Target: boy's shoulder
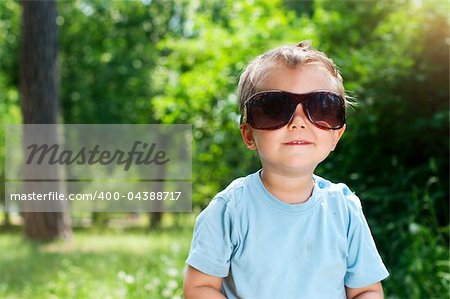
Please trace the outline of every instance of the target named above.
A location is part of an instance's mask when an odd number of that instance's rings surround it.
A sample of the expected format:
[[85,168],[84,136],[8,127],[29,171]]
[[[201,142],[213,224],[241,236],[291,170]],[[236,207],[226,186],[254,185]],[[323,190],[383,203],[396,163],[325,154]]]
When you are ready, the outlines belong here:
[[225,200],[223,201],[229,202],[236,198],[237,193],[241,193],[243,189],[249,186],[251,182],[250,182],[255,173],[246,176],[237,178],[233,180],[230,184],[221,191],[217,193],[214,197],[214,199]]
[[227,187],[215,195],[204,210],[200,213],[197,220],[207,217],[214,217],[218,216],[223,217],[229,217],[233,218],[236,211],[237,206],[241,205],[243,200],[239,200],[246,197],[243,195],[245,187],[250,185],[250,181],[252,174],[243,177],[237,178],[232,181]]
[[334,183],[326,179],[316,175],[314,177],[316,184],[320,189],[324,191],[323,193],[326,200],[338,204],[342,204],[349,205],[355,208],[361,208],[361,202],[358,196],[344,183]]

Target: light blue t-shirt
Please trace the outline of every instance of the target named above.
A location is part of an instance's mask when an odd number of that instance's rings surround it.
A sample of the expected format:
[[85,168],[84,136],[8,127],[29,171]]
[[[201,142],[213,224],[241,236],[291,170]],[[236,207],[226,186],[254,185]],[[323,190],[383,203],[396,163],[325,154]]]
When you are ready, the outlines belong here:
[[345,287],[356,288],[367,286],[385,279],[389,274],[378,253],[369,228],[362,211],[360,199],[343,184],[334,184],[318,176],[314,176],[315,183],[312,195],[306,202],[299,204],[288,204],[272,196],[265,188],[260,178],[260,171],[234,181],[224,190],[217,194],[207,207],[197,218],[190,252],[186,263],[200,271],[213,276],[223,277],[222,292],[227,298],[260,299],[289,299],[293,298],[310,299],[323,299],[346,298]]

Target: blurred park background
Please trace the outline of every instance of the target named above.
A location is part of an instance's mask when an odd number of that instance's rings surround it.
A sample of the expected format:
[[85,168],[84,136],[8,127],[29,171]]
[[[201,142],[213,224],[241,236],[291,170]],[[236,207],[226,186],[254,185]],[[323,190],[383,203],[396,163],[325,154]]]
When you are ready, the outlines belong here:
[[[76,0],[57,2],[53,20],[58,35],[56,78],[59,87],[57,117],[58,123],[105,124],[189,123],[193,125],[193,212],[172,214],[71,213],[64,237],[43,242],[23,229],[26,215],[2,212],[0,238],[0,298],[181,298],[184,262],[188,252],[195,218],[215,194],[237,177],[243,176],[259,168],[258,159],[244,147],[239,134],[236,86],[240,72],[251,59],[270,48],[309,39],[315,47],[327,53],[341,69],[347,90],[358,101],[358,107],[349,112],[347,130],[337,150],[317,169],[317,173],[334,181],[346,182],[360,198],[378,247],[391,275],[384,283],[386,298],[448,298],[450,290],[449,229],[449,43],[448,0],[337,1],[309,0],[255,0],[243,1],[221,0],[151,0],[133,1]],[[40,112],[23,109],[20,83],[29,66],[20,63],[25,42],[21,36],[28,25],[36,36],[46,36],[47,30],[25,19],[20,1],[4,0],[0,2],[0,117],[3,124],[19,124],[26,121],[28,113],[40,115],[49,109],[43,102]],[[0,130],[0,188],[4,188],[5,174],[4,139],[5,129],[3,125]]]

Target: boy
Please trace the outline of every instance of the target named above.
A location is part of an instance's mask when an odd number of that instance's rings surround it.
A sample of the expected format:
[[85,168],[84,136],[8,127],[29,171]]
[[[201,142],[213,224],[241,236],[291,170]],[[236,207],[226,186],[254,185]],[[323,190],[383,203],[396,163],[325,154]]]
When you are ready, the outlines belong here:
[[332,60],[323,53],[313,49],[306,41],[294,46],[283,46],[272,50],[256,58],[241,75],[238,92],[241,114],[241,135],[248,149],[257,151],[263,168],[257,172],[234,181],[225,189],[219,192],[197,219],[190,252],[187,261],[188,266],[184,284],[185,298],[236,298],[253,299],[312,298],[316,299],[353,298],[383,298],[381,281],[389,275],[379,255],[362,211],[360,200],[343,184],[334,184],[313,174],[315,169],[334,149],[345,129],[345,109],[348,104],[343,85],[343,80]]

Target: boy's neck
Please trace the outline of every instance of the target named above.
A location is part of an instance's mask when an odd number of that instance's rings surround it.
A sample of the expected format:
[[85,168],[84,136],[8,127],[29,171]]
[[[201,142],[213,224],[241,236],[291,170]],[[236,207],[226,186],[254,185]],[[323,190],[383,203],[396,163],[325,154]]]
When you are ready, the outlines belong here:
[[314,186],[314,182],[312,174],[293,176],[288,176],[275,172],[265,169],[263,169],[260,174],[261,180],[265,187],[273,196],[282,201],[291,204],[297,204],[306,202],[311,196]]

